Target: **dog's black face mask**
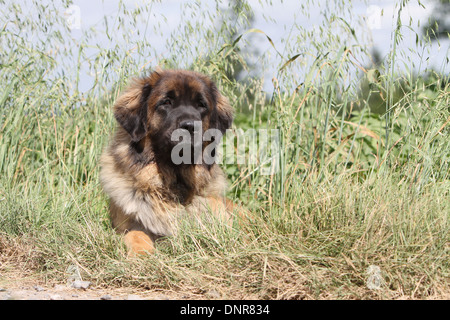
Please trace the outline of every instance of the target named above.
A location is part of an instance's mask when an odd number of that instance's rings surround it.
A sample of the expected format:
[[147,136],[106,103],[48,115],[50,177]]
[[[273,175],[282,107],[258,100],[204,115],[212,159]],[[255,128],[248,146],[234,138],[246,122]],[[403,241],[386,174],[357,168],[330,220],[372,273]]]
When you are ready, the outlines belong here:
[[204,75],[188,71],[163,71],[153,73],[147,78],[141,79],[139,84],[132,87],[124,96],[122,103],[116,103],[115,112],[116,119],[130,135],[132,143],[136,146],[136,150],[142,149],[144,138],[148,137],[151,142],[152,148],[157,157],[164,158],[166,162],[170,157],[172,149],[182,140],[179,132],[184,131],[184,137],[191,136],[190,142],[193,148],[200,146],[202,150],[211,142],[202,142],[203,133],[209,129],[217,129],[222,133],[231,126],[232,118],[232,110],[225,98],[219,93],[214,83]]

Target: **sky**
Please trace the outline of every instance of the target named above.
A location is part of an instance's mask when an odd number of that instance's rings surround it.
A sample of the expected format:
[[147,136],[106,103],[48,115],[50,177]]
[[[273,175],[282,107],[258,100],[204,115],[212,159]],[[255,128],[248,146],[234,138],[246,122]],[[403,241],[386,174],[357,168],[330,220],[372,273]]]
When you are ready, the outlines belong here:
[[[299,24],[312,29],[320,18],[320,11],[327,6],[327,0],[318,0],[314,2],[322,4],[317,6],[309,5],[309,18],[303,14],[301,8],[302,0],[273,0],[273,6],[261,5],[260,0],[248,0],[255,13],[255,17],[252,27],[262,30],[272,39],[276,47],[283,47],[282,39],[286,37],[292,25]],[[446,72],[450,71],[449,64],[445,62],[449,55],[449,39],[444,39],[434,43],[429,51],[414,50],[410,53],[408,49],[415,49],[416,35],[432,14],[434,2],[430,0],[419,1],[415,0],[408,3],[401,13],[401,17],[403,25],[410,25],[412,30],[407,26],[402,28],[403,39],[399,44],[398,50],[406,53],[408,59],[414,61],[416,66],[420,66],[423,71],[425,60],[427,65]],[[384,58],[392,48],[392,31],[395,29],[398,9],[396,1],[388,0],[371,0],[369,1],[353,1],[351,13],[355,18],[364,17],[368,27],[368,33],[364,35],[368,41]],[[114,16],[118,9],[119,0],[74,0],[72,9],[66,10],[67,17],[76,16],[79,20],[69,22],[73,25],[72,32],[74,36],[81,35],[81,31],[95,25],[98,26],[104,15]],[[164,54],[165,35],[170,35],[180,21],[182,3],[187,1],[167,0],[152,4],[152,16],[156,18],[165,16],[164,34],[155,35],[149,34],[150,40],[157,52],[160,47],[160,55]],[[255,44],[261,53],[271,49],[271,44],[262,37],[260,41]],[[201,5],[201,10],[215,10],[215,0],[202,0]],[[134,8],[137,3],[145,3],[144,0],[124,0],[125,5]],[[269,69],[266,73],[268,77],[275,71]],[[266,20],[270,15],[271,21]],[[73,10],[78,10],[74,15]],[[421,2],[425,7],[421,6]]]

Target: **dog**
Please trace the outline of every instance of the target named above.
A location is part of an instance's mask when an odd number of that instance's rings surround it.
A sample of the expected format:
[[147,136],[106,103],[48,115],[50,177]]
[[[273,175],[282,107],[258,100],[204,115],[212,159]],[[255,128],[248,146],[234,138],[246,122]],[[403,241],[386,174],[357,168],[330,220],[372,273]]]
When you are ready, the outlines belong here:
[[206,75],[192,71],[182,70],[155,70],[150,75],[135,79],[119,97],[113,107],[114,116],[118,124],[116,131],[110,143],[102,153],[100,161],[100,182],[109,199],[109,211],[112,225],[115,230],[123,235],[129,254],[153,253],[155,249],[154,243],[159,237],[176,234],[181,219],[192,217],[199,213],[214,214],[227,220],[233,211],[233,203],[225,197],[227,185],[224,173],[215,162],[192,157],[187,154],[197,146],[204,152],[213,143],[217,143],[214,138],[195,145],[191,142],[190,149],[183,149],[179,154],[189,161],[181,163],[173,162],[173,151],[178,142],[172,138],[177,129],[187,133],[188,137],[213,129],[222,134],[233,124],[233,110],[228,101],[219,91],[214,82]]

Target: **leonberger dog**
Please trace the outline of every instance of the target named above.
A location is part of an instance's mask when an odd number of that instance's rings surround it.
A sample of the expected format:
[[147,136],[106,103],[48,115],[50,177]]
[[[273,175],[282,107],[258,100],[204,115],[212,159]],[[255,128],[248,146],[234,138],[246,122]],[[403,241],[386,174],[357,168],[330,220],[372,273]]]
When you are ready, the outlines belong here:
[[[112,226],[118,232],[124,235],[125,244],[130,254],[151,253],[155,250],[154,241],[160,237],[176,234],[181,219],[190,218],[200,213],[212,214],[228,220],[234,205],[225,198],[227,183],[223,172],[216,163],[190,157],[192,161],[185,163],[174,163],[171,152],[178,142],[173,140],[173,133],[180,128],[192,136],[210,129],[219,130],[222,134],[232,125],[233,111],[228,101],[218,90],[214,82],[208,77],[197,72],[182,70],[157,70],[147,76],[133,80],[126,90],[119,96],[113,107],[113,112],[118,125],[111,142],[102,154],[100,162],[100,180],[104,190],[109,197],[109,209]],[[203,151],[212,143],[217,143],[213,139],[201,141],[200,147]]]

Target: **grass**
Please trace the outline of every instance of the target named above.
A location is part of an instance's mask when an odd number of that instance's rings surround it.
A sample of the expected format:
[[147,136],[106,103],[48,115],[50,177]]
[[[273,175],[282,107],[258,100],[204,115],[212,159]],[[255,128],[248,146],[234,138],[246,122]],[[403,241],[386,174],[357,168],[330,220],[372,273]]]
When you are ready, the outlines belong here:
[[[84,278],[98,286],[171,290],[201,295],[215,289],[223,299],[448,299],[450,290],[448,256],[450,198],[449,161],[449,116],[450,94],[448,76],[439,71],[429,71],[416,74],[395,67],[404,56],[395,44],[386,65],[363,66],[359,62],[369,55],[353,20],[338,1],[335,14],[322,16],[323,39],[318,39],[298,25],[289,33],[284,50],[276,47],[270,36],[250,28],[249,6],[231,8],[219,26],[210,23],[223,14],[220,10],[197,14],[193,7],[185,4],[185,18],[167,40],[168,54],[160,61],[147,60],[152,47],[142,36],[121,39],[126,30],[135,30],[138,22],[152,14],[153,6],[132,10],[121,3],[119,12],[109,23],[110,32],[121,30],[109,45],[100,44],[93,31],[87,30],[78,39],[65,27],[64,20],[56,14],[57,6],[33,3],[34,12],[54,19],[44,23],[25,11],[25,6],[0,3],[1,61],[0,74],[4,84],[0,92],[0,282],[17,274],[36,277],[49,282],[65,282],[71,265],[78,266]],[[235,129],[279,129],[278,151],[271,154],[279,163],[279,170],[271,175],[262,175],[263,164],[223,164],[231,186],[228,197],[247,206],[251,215],[244,220],[236,219],[232,228],[209,222],[195,225],[186,224],[179,235],[158,241],[156,254],[142,259],[128,259],[120,236],[113,233],[109,223],[106,198],[98,182],[98,158],[115,126],[110,107],[128,79],[157,64],[167,67],[189,68],[210,74],[236,109]],[[269,66],[269,54],[274,54],[278,63],[272,96],[266,93],[257,69]],[[368,269],[373,264],[381,269],[383,284],[379,290],[367,289]],[[257,53],[248,50],[252,35],[270,44],[267,52]],[[80,80],[87,71],[93,73],[92,88],[80,92]],[[401,41],[402,28],[398,24],[392,41]],[[329,31],[338,27],[345,31],[338,35]],[[18,31],[34,39],[27,43]],[[227,18],[236,22],[233,28],[226,24]],[[310,43],[297,52],[299,42]],[[257,57],[256,71],[252,61]],[[305,76],[296,76],[301,69]]]

